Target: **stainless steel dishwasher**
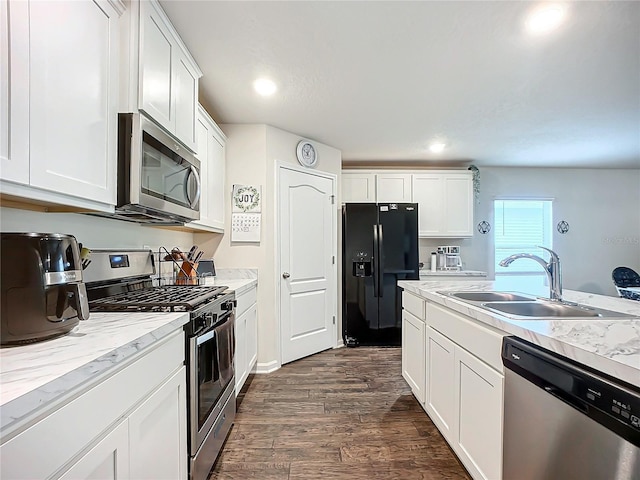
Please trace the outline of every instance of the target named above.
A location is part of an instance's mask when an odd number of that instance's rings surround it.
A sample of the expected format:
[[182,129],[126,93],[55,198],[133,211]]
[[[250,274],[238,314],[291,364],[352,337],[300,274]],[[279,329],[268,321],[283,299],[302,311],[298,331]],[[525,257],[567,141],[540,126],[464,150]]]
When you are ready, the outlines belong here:
[[614,380],[563,357],[514,337],[504,337],[502,355],[505,371],[503,480],[564,480],[569,479],[592,480],[640,480],[640,389]]

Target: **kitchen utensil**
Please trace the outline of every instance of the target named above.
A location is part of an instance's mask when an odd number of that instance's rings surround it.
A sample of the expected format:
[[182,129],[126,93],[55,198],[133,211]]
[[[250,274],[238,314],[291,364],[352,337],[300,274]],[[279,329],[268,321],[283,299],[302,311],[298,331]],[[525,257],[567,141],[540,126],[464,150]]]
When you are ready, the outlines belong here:
[[188,261],[192,261],[198,249],[198,246],[194,244],[191,248],[187,254],[186,260]]
[[202,251],[199,251],[193,260],[193,263],[196,264],[197,264],[203,255],[204,253],[204,251],[200,250]]

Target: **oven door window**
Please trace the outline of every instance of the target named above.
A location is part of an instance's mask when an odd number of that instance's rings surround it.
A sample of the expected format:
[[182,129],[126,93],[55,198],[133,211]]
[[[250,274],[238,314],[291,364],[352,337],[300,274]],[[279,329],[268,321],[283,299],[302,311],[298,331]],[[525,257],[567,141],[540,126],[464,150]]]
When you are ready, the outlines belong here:
[[143,149],[141,173],[141,186],[142,192],[188,208],[192,207],[192,199],[197,198],[198,187],[194,167],[180,156],[162,144],[148,133],[144,132],[143,137]]
[[210,338],[197,346],[198,398],[198,429],[202,427],[223,391],[223,386],[220,380],[220,371],[218,359],[217,342],[215,331],[210,335],[204,335]]

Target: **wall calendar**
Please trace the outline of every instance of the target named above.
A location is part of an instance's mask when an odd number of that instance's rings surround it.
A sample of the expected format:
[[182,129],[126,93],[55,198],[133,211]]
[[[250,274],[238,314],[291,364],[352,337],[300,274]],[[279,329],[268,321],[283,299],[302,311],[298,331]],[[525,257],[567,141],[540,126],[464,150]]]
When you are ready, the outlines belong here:
[[261,186],[241,185],[233,185],[231,231],[231,242],[260,242],[261,228]]

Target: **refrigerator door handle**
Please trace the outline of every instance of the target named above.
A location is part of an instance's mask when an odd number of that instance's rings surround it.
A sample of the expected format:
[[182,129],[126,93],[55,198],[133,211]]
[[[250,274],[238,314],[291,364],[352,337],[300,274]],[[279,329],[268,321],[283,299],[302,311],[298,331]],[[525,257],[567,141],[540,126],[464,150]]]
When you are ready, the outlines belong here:
[[377,250],[378,258],[378,266],[376,274],[378,278],[378,283],[379,297],[383,297],[383,290],[384,292],[383,284],[384,266],[383,251],[384,253],[383,244],[383,228],[382,224],[378,224],[378,252]]
[[374,223],[373,228],[373,253],[372,257],[373,283],[374,297],[379,297],[378,293],[379,288],[378,281],[378,273],[377,275],[378,267],[378,258],[377,258],[379,250],[378,247],[378,225]]

